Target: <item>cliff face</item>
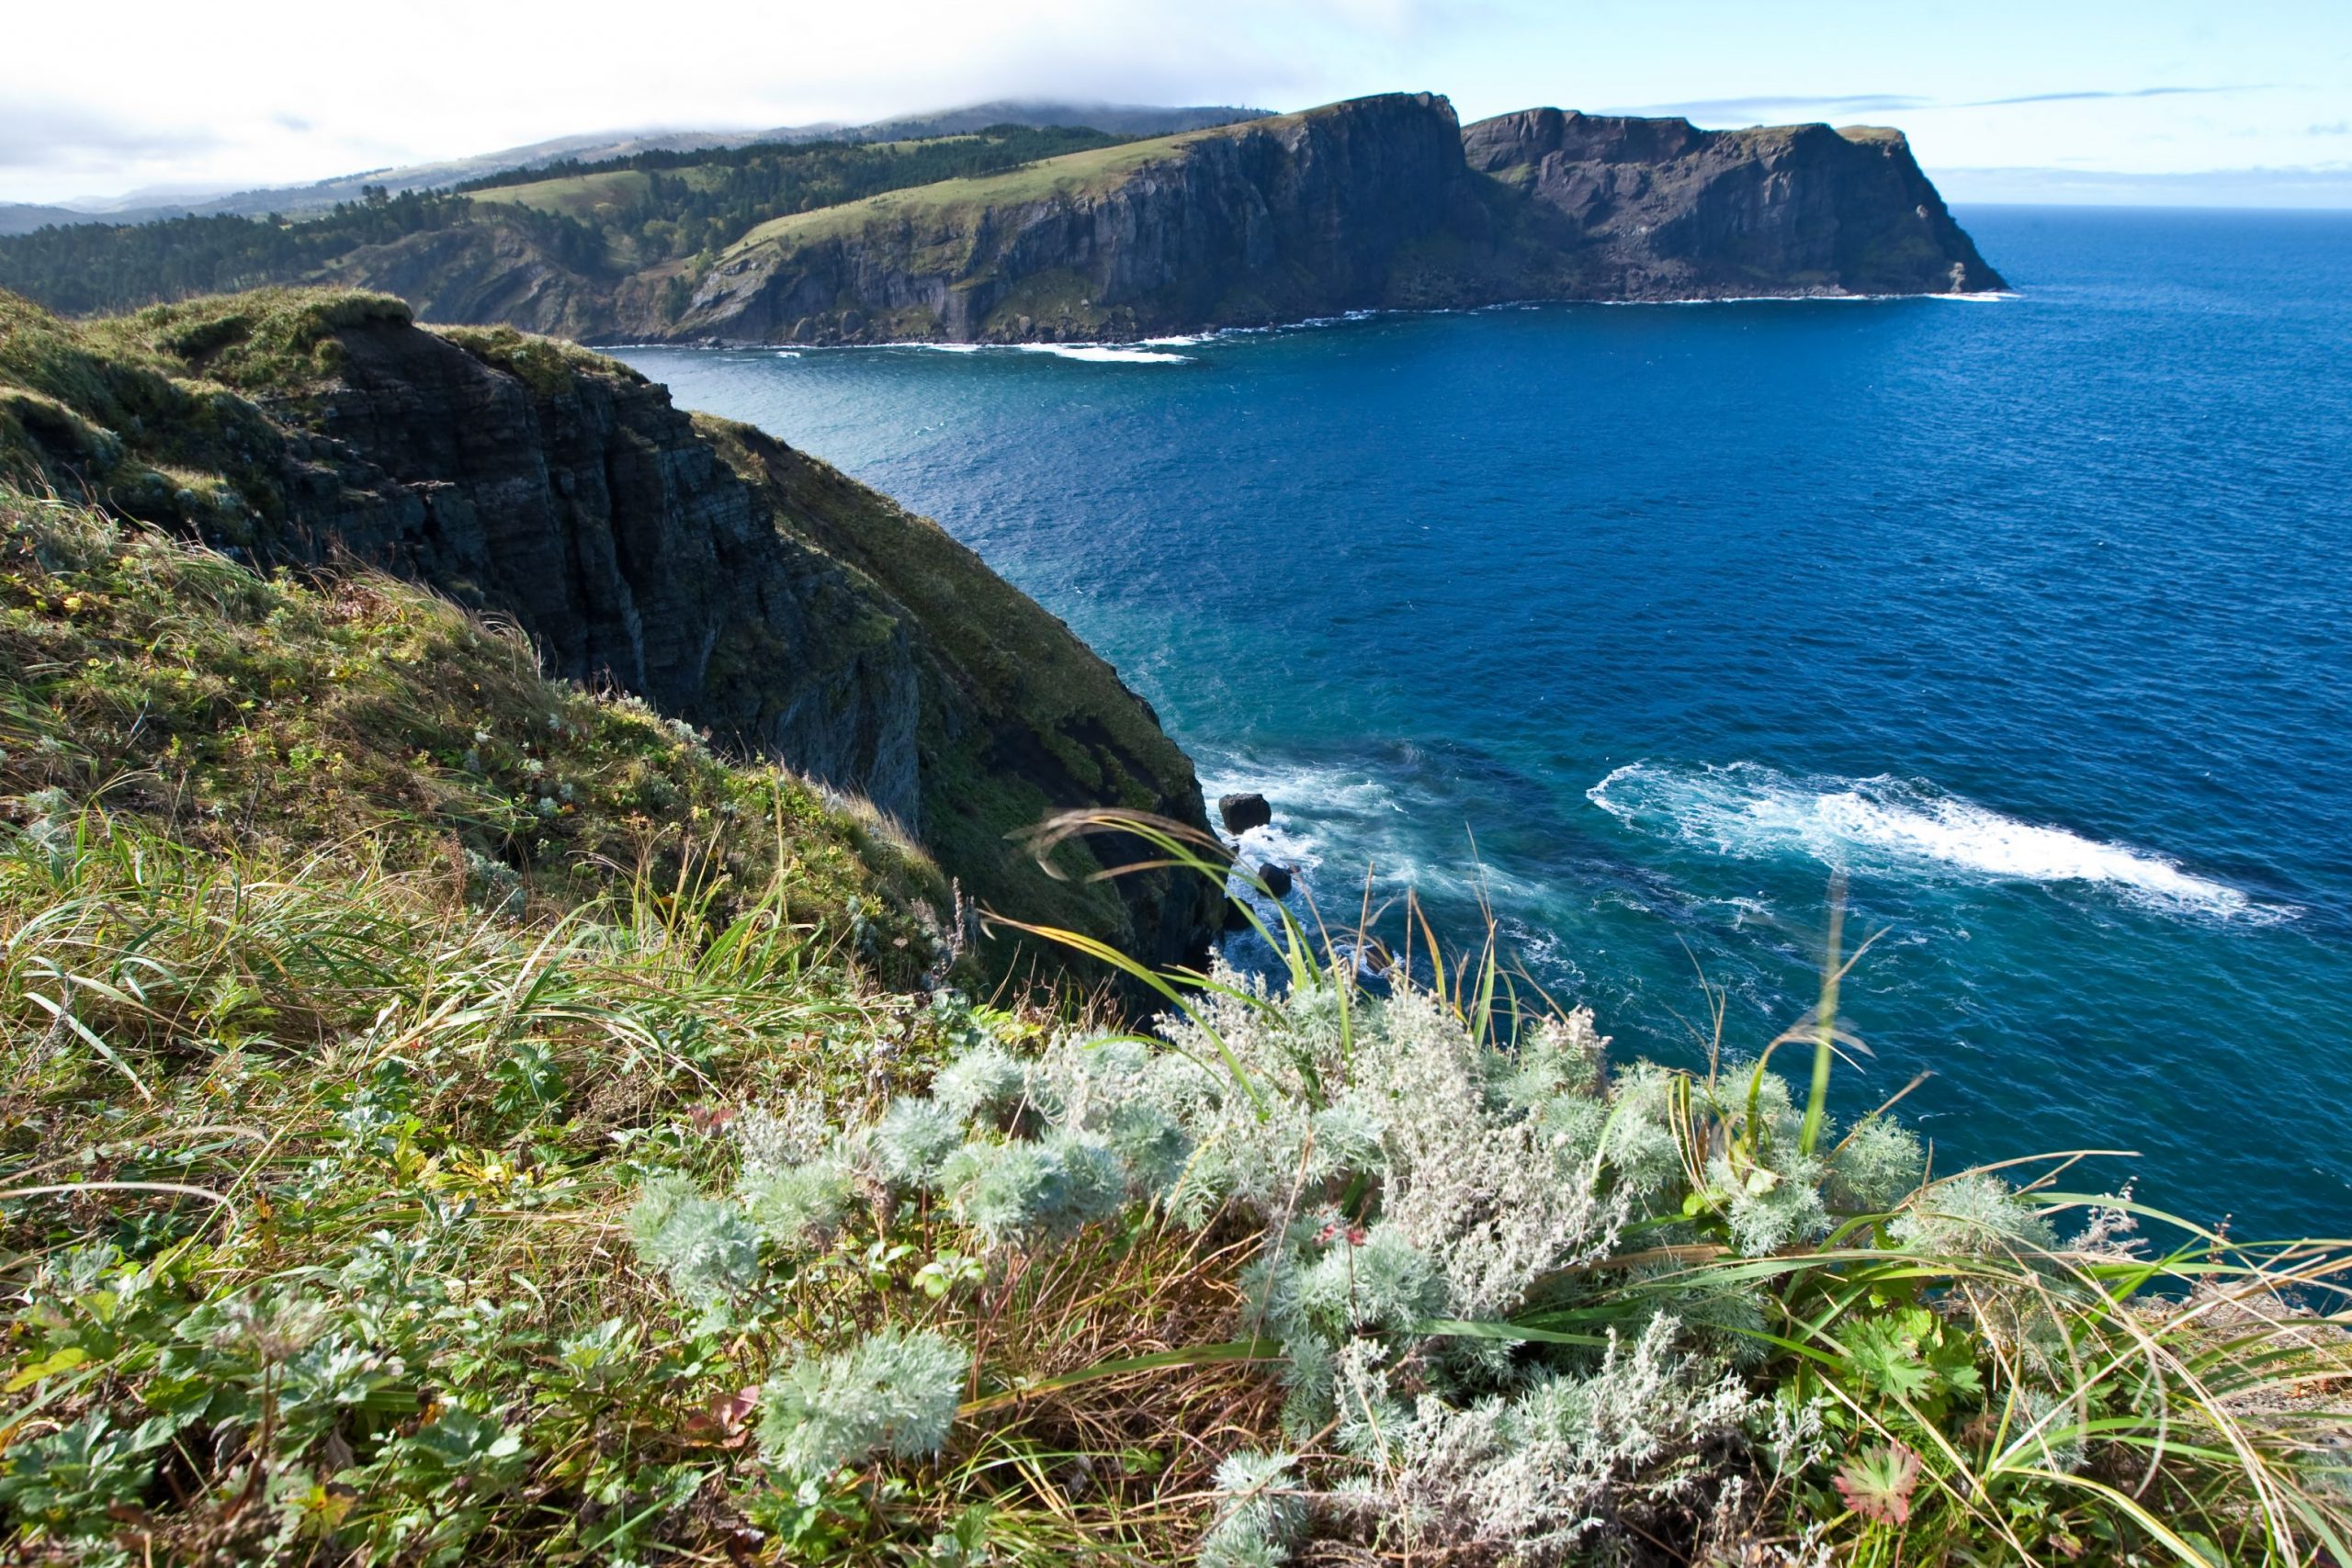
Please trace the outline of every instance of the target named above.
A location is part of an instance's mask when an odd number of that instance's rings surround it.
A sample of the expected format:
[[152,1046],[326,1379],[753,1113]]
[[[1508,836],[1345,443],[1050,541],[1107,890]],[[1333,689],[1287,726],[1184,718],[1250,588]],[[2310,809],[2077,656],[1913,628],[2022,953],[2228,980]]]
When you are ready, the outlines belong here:
[[1864,128],[1838,131],[1823,125],[1702,132],[1685,120],[1598,117],[1546,108],[1477,122],[1463,136],[1467,164],[1529,199],[1524,230],[1533,268],[1556,268],[1552,292],[1577,298],[1663,299],[1754,294],[1974,292],[2006,287],[1951,216],[1898,131]]
[[1430,95],[1389,95],[1316,111],[1050,161],[1012,175],[899,192],[766,225],[738,243],[704,279],[688,310],[665,335],[816,342],[937,337],[962,340],[1133,336],[1209,324],[1256,324],[1385,302],[1394,260],[1402,249],[1441,232],[1464,211],[1459,129],[1448,103]]
[[1012,174],[902,191],[765,224],[740,241],[707,273],[674,322],[623,310],[622,331],[683,340],[814,342],[1120,338],[1283,321],[1359,308],[1469,306],[1523,299],[1610,299],[1988,290],[2005,287],[1950,216],[1898,132],[1809,127],[1703,132],[1683,120],[1612,118],[1540,108],[1459,129],[1447,101],[1432,95],[1389,95],[1295,115],[1047,161]]
[[[1110,803],[1206,826],[1193,771],[1140,700],[1065,627],[926,520],[752,430],[691,420],[660,389],[616,362],[505,329],[424,332],[397,300],[351,295],[271,294],[201,301],[74,328],[0,295],[0,468],[270,561],[357,557],[515,618],[555,673],[631,690],[743,754],[768,757],[869,799],[915,831],[973,897],[1017,917],[1083,929],[1158,964],[1197,957],[1214,927],[1217,889],[1154,872],[1105,883],[1046,878],[1005,835],[1059,807]],[[1097,841],[1097,863],[1119,859],[1119,844]]]

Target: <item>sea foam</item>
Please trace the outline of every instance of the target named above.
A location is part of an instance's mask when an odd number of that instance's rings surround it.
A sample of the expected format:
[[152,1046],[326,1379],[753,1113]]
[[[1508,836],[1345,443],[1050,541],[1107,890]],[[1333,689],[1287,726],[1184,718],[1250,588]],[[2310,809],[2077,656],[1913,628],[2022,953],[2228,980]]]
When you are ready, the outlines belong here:
[[1890,778],[1795,777],[1753,762],[1683,769],[1645,761],[1620,767],[1588,791],[1588,798],[1630,827],[1738,859],[1769,859],[1800,853],[1840,868],[2008,882],[2101,886],[2134,902],[2173,912],[2260,921],[2290,917],[2294,910],[2257,901],[2240,889],[2193,873],[2158,852],[2018,819],[1928,785]]
[[1136,364],[1181,364],[1189,362],[1188,355],[1148,348],[1100,344],[1049,343],[1017,344],[1022,351],[1092,363]]

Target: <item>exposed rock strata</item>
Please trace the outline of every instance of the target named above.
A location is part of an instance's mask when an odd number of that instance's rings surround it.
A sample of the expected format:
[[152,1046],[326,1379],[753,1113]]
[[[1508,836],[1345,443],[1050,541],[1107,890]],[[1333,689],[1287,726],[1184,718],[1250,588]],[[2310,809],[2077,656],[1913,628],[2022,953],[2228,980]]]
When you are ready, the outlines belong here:
[[1951,217],[1897,131],[1817,126],[1702,132],[1683,120],[1601,118],[1543,108],[1461,127],[1442,96],[1391,95],[1141,144],[1073,155],[989,179],[920,187],[767,224],[738,242],[702,277],[675,321],[632,318],[623,331],[673,339],[775,342],[1102,340],[1280,321],[1361,308],[1472,306],[1517,299],[1603,299],[1977,291],[2005,287]]
[[1733,131],[1702,131],[1684,120],[1590,116],[1546,108],[1478,121],[1463,133],[1467,165],[1532,197],[1568,283],[1564,292],[1629,299],[1822,292],[1852,294],[1975,292],[2006,287],[1950,214],[1897,130],[1815,125]]
[[[1057,808],[1114,804],[1207,827],[1193,768],[1136,696],[1067,629],[927,520],[754,430],[690,418],[634,370],[590,354],[503,329],[424,332],[396,300],[344,295],[265,295],[165,308],[85,334],[0,296],[0,468],[256,556],[290,562],[356,556],[515,618],[555,673],[634,691],[744,754],[771,757],[865,797],[914,829],[971,895],[1014,916],[1084,929],[1156,964],[1198,958],[1218,918],[1219,891],[1201,879],[1152,872],[1101,884],[1047,879],[1006,836]],[[1117,841],[1094,840],[1099,858],[1121,854]]]

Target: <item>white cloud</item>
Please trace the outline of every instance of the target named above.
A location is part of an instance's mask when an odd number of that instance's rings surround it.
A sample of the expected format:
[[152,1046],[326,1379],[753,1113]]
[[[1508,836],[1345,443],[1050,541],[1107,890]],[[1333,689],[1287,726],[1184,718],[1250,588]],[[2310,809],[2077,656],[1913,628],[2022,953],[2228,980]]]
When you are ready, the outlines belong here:
[[[1010,96],[1294,107],[1360,93],[1410,88],[1449,92],[1467,118],[1536,105],[1688,105],[1703,122],[1814,117],[1900,122],[1929,165],[2049,164],[2068,157],[2130,173],[2309,162],[2314,128],[2335,122],[2352,96],[2352,10],[2338,0],[2273,0],[2256,9],[2205,0],[2138,0],[2125,27],[2099,8],[1978,0],[1963,24],[1870,0],[1814,0],[1798,15],[1711,0],[1658,7],[1624,0],[899,0],[882,5],[807,0],[584,0],[560,8],[470,0],[383,0],[367,7],[288,0],[114,0],[103,6],[17,6],[0,72],[0,199],[51,199],[146,185],[248,186],[469,154],[576,132],[656,126],[749,127],[869,118]],[[2263,91],[2179,91],[2270,83]]]

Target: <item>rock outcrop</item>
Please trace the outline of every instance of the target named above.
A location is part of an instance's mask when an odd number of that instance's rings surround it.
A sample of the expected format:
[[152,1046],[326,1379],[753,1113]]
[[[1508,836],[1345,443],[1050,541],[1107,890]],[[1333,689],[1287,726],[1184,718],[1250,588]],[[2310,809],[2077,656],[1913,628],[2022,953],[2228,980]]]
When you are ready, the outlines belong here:
[[1479,214],[1464,182],[1459,128],[1444,98],[1402,94],[1050,160],[1008,175],[897,192],[763,225],[737,243],[703,278],[689,309],[664,335],[787,341],[928,338],[964,340],[1136,336],[1206,325],[1261,324],[1388,302],[1403,253]]
[[913,831],[975,899],[1018,918],[1085,931],[1154,964],[1198,959],[1218,919],[1219,891],[1201,879],[1156,871],[1089,884],[1085,874],[1143,852],[1112,838],[1072,849],[1068,880],[1048,878],[1008,835],[1058,808],[1110,804],[1206,828],[1193,770],[1143,703],[1069,630],[927,520],[752,429],[689,417],[634,370],[579,349],[503,329],[420,330],[400,301],[358,294],[265,293],[163,308],[75,327],[0,295],[0,469],[265,560],[300,563],[356,557],[518,621],[554,673],[631,691],[742,754],[772,758],[871,801]]
[[1959,227],[1896,130],[1817,125],[1729,131],[1700,130],[1684,119],[1597,117],[1546,107],[1480,121],[1463,133],[1467,165],[1530,198],[1525,234],[1533,266],[1555,266],[1550,295],[1633,299],[1702,298],[1741,294],[1905,294],[1996,290],[2007,287]]
[[1607,118],[1542,108],[1460,127],[1444,97],[1397,94],[1046,161],[1009,174],[905,190],[765,223],[737,242],[703,276],[675,320],[630,319],[624,331],[680,340],[810,342],[1115,339],[1292,320],[1362,308],[1472,306],[1514,299],[1606,299],[1980,291],[2005,287],[1951,218],[1898,131],[1808,127],[1702,132],[1685,120]]

